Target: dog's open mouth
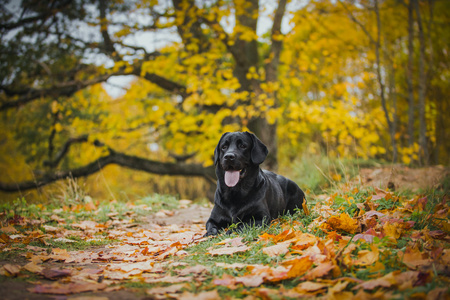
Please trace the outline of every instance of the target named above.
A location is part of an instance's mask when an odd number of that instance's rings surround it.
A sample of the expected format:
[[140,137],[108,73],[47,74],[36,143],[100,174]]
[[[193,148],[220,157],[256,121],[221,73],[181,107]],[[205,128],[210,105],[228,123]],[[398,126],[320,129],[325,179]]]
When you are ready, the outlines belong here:
[[232,187],[236,186],[240,179],[243,178],[246,172],[246,168],[239,170],[236,171],[232,170],[225,171],[225,183],[228,187]]

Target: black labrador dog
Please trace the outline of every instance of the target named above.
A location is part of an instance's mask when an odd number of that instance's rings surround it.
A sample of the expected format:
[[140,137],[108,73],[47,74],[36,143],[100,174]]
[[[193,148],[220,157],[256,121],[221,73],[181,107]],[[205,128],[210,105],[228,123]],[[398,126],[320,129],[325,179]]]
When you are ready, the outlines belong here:
[[215,235],[221,230],[234,223],[238,223],[237,231],[247,224],[261,225],[270,221],[287,212],[294,213],[295,208],[302,209],[302,205],[305,198],[304,192],[293,181],[269,171],[261,170],[259,165],[264,161],[268,153],[268,149],[254,134],[247,132],[235,132],[223,134],[214,152],[214,159],[216,167],[217,187],[214,200],[215,204],[210,217],[206,224],[206,236]]

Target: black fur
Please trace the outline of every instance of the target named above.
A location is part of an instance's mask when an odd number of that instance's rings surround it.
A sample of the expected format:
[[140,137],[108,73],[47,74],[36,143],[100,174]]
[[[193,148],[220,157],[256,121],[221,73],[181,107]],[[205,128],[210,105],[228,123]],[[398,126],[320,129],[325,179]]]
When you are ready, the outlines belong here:
[[[214,159],[216,167],[217,187],[215,194],[215,204],[210,217],[206,224],[207,231],[206,236],[215,235],[221,230],[234,223],[238,223],[238,230],[246,224],[255,224],[260,225],[267,223],[281,215],[288,212],[292,214],[295,208],[302,208],[302,204],[305,198],[303,191],[293,181],[269,171],[261,170],[259,165],[264,161],[268,153],[267,147],[253,134],[246,132],[236,132],[223,134],[214,152]],[[225,172],[231,170],[241,170],[239,182],[234,186],[229,188],[225,183]]]

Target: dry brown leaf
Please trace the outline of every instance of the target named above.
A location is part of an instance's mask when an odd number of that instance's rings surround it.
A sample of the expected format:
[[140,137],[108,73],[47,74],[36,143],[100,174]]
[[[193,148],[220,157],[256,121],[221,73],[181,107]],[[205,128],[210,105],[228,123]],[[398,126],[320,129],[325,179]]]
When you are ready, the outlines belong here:
[[124,272],[129,272],[133,270],[138,270],[142,272],[147,272],[152,270],[152,263],[149,261],[145,261],[143,262],[131,263],[113,264],[109,266],[110,271],[111,270],[120,270]]
[[70,283],[66,284],[55,282],[56,283],[49,284],[37,285],[33,287],[28,289],[31,293],[46,294],[50,294],[65,295],[78,293],[92,291],[90,292],[101,290],[106,288],[108,284],[102,283]]
[[189,292],[185,292],[181,295],[179,296],[178,300],[217,300],[222,299],[219,295],[216,289],[211,291],[208,291],[202,292],[198,294],[194,294]]
[[154,296],[159,295],[164,296],[160,299],[165,299],[167,298],[166,294],[173,294],[181,292],[182,289],[189,288],[189,284],[185,283],[181,284],[177,284],[164,287],[157,287],[149,289],[147,289],[146,293],[151,296]]
[[202,273],[207,272],[208,270],[205,266],[201,265],[198,265],[194,266],[186,267],[185,269],[177,270],[176,269],[176,273],[181,276],[191,275],[198,275]]
[[333,263],[329,262],[325,262],[320,264],[315,268],[307,272],[303,278],[301,279],[306,280],[312,280],[318,278],[320,278],[328,274],[335,266]]
[[16,233],[18,232],[16,228],[15,230],[15,227],[11,225],[9,225],[5,227],[1,227],[0,230],[1,231],[5,233],[12,234]]
[[224,245],[232,247],[235,247],[244,245],[244,243],[242,241],[243,238],[241,237],[237,237],[235,238],[228,238],[221,241],[215,244],[216,245]]
[[48,279],[55,280],[59,278],[70,276],[72,272],[70,270],[52,269],[44,269],[41,273],[44,277]]
[[255,265],[251,265],[240,263],[235,263],[231,264],[219,262],[218,261],[215,265],[219,267],[221,267],[227,269],[242,269],[250,266],[254,266]]
[[399,251],[398,255],[402,260],[402,261],[408,268],[412,269],[416,269],[423,266],[429,266],[432,262],[432,260],[428,258],[427,254],[421,252],[416,250],[410,249],[406,249],[405,253],[403,255]]
[[264,254],[265,254],[271,257],[277,256],[285,254],[289,252],[289,247],[291,243],[289,242],[284,242],[271,246],[267,247],[262,250]]
[[236,279],[235,277],[228,274],[224,273],[220,279],[218,278],[217,278],[212,281],[214,285],[219,286],[225,286],[228,288],[233,290],[237,288],[236,283]]
[[264,277],[261,275],[245,275],[247,276],[237,277],[235,279],[237,284],[238,283],[242,283],[244,286],[249,287],[256,287],[261,285],[264,281]]
[[31,262],[23,266],[23,270],[24,269],[32,273],[40,273],[45,269],[41,266],[40,266],[33,262]]
[[360,289],[360,288],[368,290],[372,290],[378,287],[383,287],[387,288],[397,283],[396,278],[395,280],[396,274],[399,272],[391,272],[384,276],[376,279],[366,281],[354,287],[353,290]]
[[71,297],[67,298],[69,300],[109,300],[109,298],[108,297],[96,296],[79,296],[75,297]]
[[149,277],[141,276],[144,278],[144,282],[149,283],[159,283],[163,282],[168,283],[175,283],[188,282],[193,281],[193,277],[189,277],[173,276],[167,275],[169,276],[157,277]]
[[214,256],[215,255],[231,255],[235,253],[241,252],[245,252],[250,249],[250,247],[243,245],[245,246],[229,247],[224,247],[212,250],[206,253]]
[[328,284],[323,283],[319,283],[310,281],[305,281],[296,286],[295,289],[298,292],[304,291],[311,292],[323,289],[329,286],[328,285]]
[[6,264],[2,267],[12,276],[17,276],[20,272],[21,268],[19,265],[7,264]]

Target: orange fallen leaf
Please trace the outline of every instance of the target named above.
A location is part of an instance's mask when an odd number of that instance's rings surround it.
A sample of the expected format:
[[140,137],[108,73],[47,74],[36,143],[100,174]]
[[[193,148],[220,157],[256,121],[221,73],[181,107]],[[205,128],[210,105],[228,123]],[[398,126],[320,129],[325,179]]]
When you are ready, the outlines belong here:
[[346,213],[341,213],[340,216],[332,216],[328,219],[326,223],[332,228],[335,230],[340,231],[344,231],[352,234],[356,232],[358,229],[358,222],[352,218]]
[[288,261],[283,262],[282,265],[286,267],[290,267],[290,268],[285,277],[285,279],[293,278],[302,276],[304,274],[310,269],[313,264],[313,261],[307,256],[303,256],[305,257],[298,258]]
[[329,262],[319,264],[316,268],[308,271],[302,279],[305,280],[312,280],[318,278],[320,278],[328,274],[332,269],[336,267],[333,263]]

